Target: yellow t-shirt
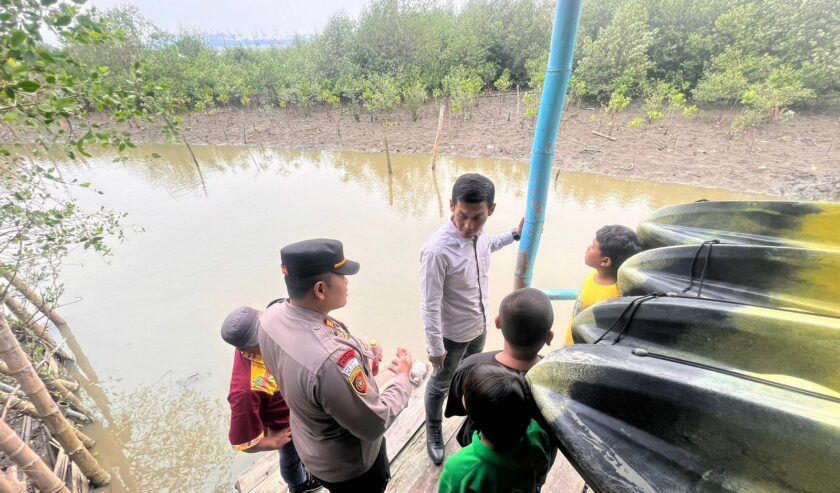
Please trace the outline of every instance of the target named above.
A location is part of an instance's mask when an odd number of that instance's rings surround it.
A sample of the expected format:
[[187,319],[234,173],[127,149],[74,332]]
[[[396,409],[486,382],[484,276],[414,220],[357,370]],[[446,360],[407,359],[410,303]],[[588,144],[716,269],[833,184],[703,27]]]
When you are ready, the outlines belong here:
[[599,302],[621,296],[617,283],[606,285],[596,283],[595,278],[598,271],[594,271],[585,280],[579,292],[569,325],[564,343],[567,346],[573,344],[572,333],[572,321],[579,312]]

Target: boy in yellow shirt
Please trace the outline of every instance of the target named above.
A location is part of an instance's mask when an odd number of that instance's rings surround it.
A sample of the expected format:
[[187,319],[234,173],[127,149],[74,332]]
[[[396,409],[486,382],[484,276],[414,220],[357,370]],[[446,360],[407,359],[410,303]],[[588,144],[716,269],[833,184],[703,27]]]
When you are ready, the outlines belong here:
[[[621,296],[617,283],[617,273],[620,266],[629,258],[642,250],[642,243],[633,230],[622,225],[607,225],[598,230],[592,243],[587,249],[584,257],[586,265],[595,269],[585,280],[579,292],[572,314],[572,320],[581,311],[599,302]],[[563,344],[568,346],[574,343],[572,338],[571,321]]]

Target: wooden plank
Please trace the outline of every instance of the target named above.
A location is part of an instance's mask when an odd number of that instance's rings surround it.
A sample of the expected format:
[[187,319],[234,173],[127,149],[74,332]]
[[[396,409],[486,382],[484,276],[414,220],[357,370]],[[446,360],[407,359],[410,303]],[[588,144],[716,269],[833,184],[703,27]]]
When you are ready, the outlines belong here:
[[[235,484],[235,489],[241,493],[249,493],[271,477],[275,472],[279,481],[279,454],[276,450],[263,455],[252,465],[241,474],[239,476]],[[285,484],[280,482],[285,489]]]
[[63,482],[65,481],[69,459],[67,455],[64,453],[63,449],[59,449],[55,465],[53,471],[56,476]]
[[[391,464],[391,480],[386,491],[396,493],[436,491],[436,487],[442,466],[435,466],[428,457],[426,450],[426,438],[425,427],[421,427],[410,442]],[[460,417],[453,417],[444,420],[442,434],[444,439],[446,455],[450,455],[460,448],[454,437],[464,418]],[[434,485],[431,489],[427,487],[428,483]]]
[[250,491],[250,493],[288,493],[288,488],[286,484],[283,480],[279,470],[279,465],[275,465],[274,471],[272,474]]
[[585,483],[583,479],[568,461],[563,454],[558,452],[555,462],[546,479],[546,482],[542,490],[547,492],[570,493],[579,493],[584,489]]
[[400,414],[388,429],[385,434],[386,446],[389,463],[393,462],[395,458],[404,448],[416,433],[419,428],[422,427],[425,421],[425,412],[424,397],[428,378],[421,385],[413,389],[408,405]]

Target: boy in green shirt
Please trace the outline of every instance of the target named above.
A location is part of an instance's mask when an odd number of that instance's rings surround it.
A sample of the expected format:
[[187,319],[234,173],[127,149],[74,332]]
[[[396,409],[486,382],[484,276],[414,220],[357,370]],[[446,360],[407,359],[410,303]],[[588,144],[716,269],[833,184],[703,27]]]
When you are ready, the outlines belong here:
[[467,375],[464,382],[464,405],[469,416],[481,431],[474,433],[472,443],[451,456],[445,463],[439,482],[439,493],[514,493],[538,492],[538,486],[544,483],[553,459],[553,453],[549,435],[531,418],[532,413],[526,411],[533,407],[525,381],[521,376],[497,365],[484,364],[474,367]]

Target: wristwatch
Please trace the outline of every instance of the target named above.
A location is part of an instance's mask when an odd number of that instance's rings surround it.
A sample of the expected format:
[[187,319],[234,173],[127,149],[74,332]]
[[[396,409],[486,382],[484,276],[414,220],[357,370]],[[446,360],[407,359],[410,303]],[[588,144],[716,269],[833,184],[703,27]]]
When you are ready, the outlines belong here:
[[515,228],[514,227],[511,231],[512,236],[515,241],[519,241],[521,239],[521,235],[519,234],[517,234],[517,229]]

